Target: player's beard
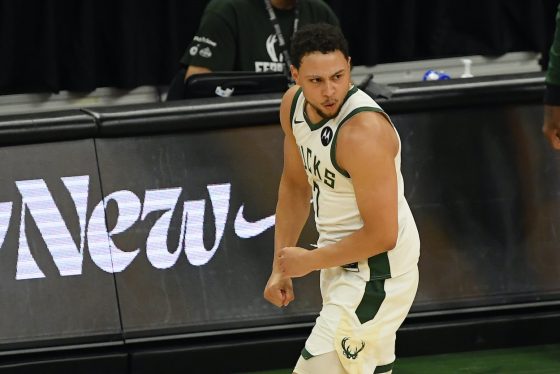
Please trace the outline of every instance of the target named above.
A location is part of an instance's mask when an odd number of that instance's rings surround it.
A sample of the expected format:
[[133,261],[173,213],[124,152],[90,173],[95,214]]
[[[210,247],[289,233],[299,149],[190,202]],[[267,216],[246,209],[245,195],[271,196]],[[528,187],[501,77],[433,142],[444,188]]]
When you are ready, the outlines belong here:
[[315,111],[318,115],[324,119],[333,119],[338,111],[339,107],[337,107],[335,112],[331,115],[329,115],[322,111],[320,108],[313,104],[309,102],[308,103]]

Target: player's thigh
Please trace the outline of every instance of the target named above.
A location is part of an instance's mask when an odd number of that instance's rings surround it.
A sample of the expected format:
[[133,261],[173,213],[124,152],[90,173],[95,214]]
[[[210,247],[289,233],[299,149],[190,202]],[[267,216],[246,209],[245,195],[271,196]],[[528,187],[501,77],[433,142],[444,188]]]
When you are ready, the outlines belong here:
[[[346,373],[341,364],[335,351],[312,357],[306,360],[301,355],[295,367],[293,373],[298,374],[344,374]],[[393,370],[389,369],[389,371],[379,372],[374,372],[381,374],[391,374]]]
[[297,374],[315,374],[319,373],[324,374],[346,374],[339,360],[337,353],[334,351],[331,352],[315,356],[308,359],[304,359],[301,355],[296,365],[293,372]]

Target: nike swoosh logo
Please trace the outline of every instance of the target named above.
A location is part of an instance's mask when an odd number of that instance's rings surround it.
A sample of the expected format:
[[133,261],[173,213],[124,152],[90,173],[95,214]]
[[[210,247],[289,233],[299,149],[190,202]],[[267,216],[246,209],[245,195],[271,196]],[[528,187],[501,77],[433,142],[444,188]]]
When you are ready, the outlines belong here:
[[275,225],[275,215],[272,215],[254,222],[249,222],[245,219],[243,214],[244,206],[242,205],[239,210],[237,214],[234,222],[234,226],[235,232],[240,238],[247,239],[258,235],[262,233],[271,227]]
[[295,125],[296,124],[299,124],[305,122],[302,120],[294,120]]

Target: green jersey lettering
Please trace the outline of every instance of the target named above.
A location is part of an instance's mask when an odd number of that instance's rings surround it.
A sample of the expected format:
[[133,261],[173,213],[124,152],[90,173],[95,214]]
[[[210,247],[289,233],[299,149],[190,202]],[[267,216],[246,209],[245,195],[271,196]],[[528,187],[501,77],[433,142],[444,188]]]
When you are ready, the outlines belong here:
[[316,176],[322,181],[320,170],[319,171],[320,160],[318,160],[316,156],[314,156],[313,165],[313,174]]
[[325,169],[325,179],[324,181],[326,185],[332,188],[334,188],[335,183],[335,179],[336,175],[334,173],[327,169]]
[[308,169],[306,162],[306,159],[304,150],[302,146],[300,146],[300,151],[302,156],[302,160],[304,164],[304,168],[307,169]]
[[314,171],[311,168],[310,159],[313,154],[312,153],[311,149],[307,148],[306,159],[307,163],[306,161],[307,170],[311,173]]

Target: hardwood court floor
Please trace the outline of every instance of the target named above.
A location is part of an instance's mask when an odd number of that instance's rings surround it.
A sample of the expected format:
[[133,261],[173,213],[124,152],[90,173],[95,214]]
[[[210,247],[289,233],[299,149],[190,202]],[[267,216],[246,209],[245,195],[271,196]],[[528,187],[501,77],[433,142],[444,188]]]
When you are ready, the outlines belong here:
[[[398,358],[392,374],[499,374],[560,374],[560,344],[505,349],[489,350],[425,356]],[[252,374],[291,374],[291,369],[258,372]]]

